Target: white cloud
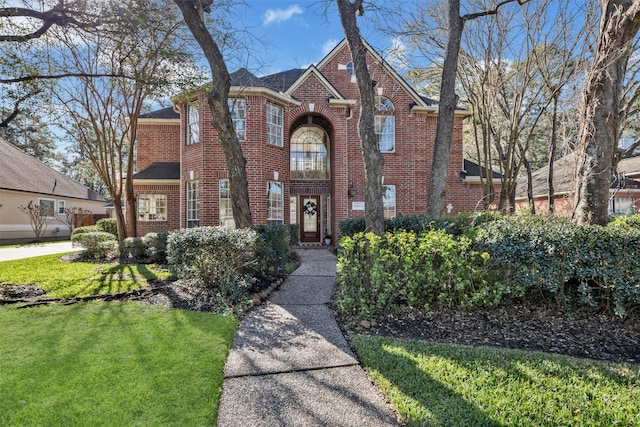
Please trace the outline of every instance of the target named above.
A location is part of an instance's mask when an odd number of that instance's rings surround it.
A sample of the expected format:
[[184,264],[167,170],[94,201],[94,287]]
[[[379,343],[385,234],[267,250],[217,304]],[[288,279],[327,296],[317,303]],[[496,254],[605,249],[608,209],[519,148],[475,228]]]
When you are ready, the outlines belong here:
[[302,14],[303,12],[302,8],[298,5],[294,5],[286,9],[271,9],[267,10],[263,16],[263,24],[268,25],[272,23],[279,23],[284,22],[290,19],[295,15]]
[[391,41],[391,46],[388,51],[387,55],[385,59],[389,62],[389,64],[397,70],[405,69],[409,66],[409,61],[407,57],[407,50],[406,45],[403,40],[398,37],[394,37]]
[[323,44],[322,49],[322,56],[323,58],[335,48],[340,41],[341,40],[335,39],[329,39]]

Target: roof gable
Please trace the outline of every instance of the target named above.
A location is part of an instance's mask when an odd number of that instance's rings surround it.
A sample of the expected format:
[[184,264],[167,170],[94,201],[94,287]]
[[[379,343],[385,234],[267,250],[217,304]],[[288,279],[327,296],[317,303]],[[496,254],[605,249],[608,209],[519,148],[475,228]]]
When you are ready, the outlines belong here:
[[[429,107],[433,104],[430,104],[409,85],[381,55],[364,39],[362,39],[363,44],[373,59],[401,86],[412,99],[415,105],[422,107]],[[319,62],[317,66],[318,70],[322,70],[329,63],[344,49],[349,49],[349,47],[346,39],[343,39],[340,43]],[[345,66],[346,69],[346,64],[340,64]],[[349,57],[351,57],[350,52],[349,53]]]
[[311,65],[307,69],[288,89],[286,93],[292,96],[297,89],[306,81],[311,77],[309,76],[315,76],[327,90],[331,94],[334,99],[342,100],[346,99],[340,93],[326,78],[315,66]]
[[41,194],[56,197],[64,197],[89,200],[105,201],[100,195],[52,168],[39,160],[5,141],[0,139],[0,189],[4,189]]

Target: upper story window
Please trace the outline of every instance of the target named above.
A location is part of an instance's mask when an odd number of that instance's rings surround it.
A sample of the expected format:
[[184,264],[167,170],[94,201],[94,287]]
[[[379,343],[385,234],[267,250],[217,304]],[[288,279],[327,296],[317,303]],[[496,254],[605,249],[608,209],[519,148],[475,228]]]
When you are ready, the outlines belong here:
[[230,190],[230,184],[228,179],[221,179],[219,182],[219,226],[235,226],[233,215],[232,204]]
[[304,126],[297,129],[293,134],[291,138],[290,159],[290,169],[291,179],[329,179],[328,135],[322,128],[315,126]]
[[351,61],[346,64],[346,70],[349,75],[353,75],[354,73],[354,65]]
[[166,195],[146,195],[142,194],[138,196],[138,218],[142,221],[167,221],[167,199]]
[[395,109],[391,100],[383,96],[377,96],[375,99],[375,120],[374,124],[376,134],[378,138],[378,143],[380,151],[384,153],[388,153],[395,152]]
[[198,104],[199,103],[195,102],[187,106],[187,137],[186,144],[189,145],[193,144],[198,143],[200,139],[199,114]]
[[246,103],[245,99],[241,98],[228,98],[228,105],[236,132],[239,141],[241,142],[246,141]]
[[266,110],[267,139],[267,143],[281,147],[283,147],[283,108],[275,104],[267,103]]
[[396,215],[396,185],[383,185],[383,210],[385,218],[394,218]]

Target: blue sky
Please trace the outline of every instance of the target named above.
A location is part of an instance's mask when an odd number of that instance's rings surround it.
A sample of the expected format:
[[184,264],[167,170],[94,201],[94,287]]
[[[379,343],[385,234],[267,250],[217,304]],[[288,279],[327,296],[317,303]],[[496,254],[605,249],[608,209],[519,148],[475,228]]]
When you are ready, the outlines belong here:
[[[258,54],[263,64],[256,74],[268,74],[294,68],[305,68],[311,64],[316,64],[343,39],[344,35],[337,10],[333,1],[325,17],[322,15],[324,3],[314,0],[306,1],[272,0],[250,2],[250,6],[242,11],[243,19],[250,32],[265,44]],[[366,19],[358,19],[362,35],[378,50],[388,50],[393,43],[392,39],[368,28]]]

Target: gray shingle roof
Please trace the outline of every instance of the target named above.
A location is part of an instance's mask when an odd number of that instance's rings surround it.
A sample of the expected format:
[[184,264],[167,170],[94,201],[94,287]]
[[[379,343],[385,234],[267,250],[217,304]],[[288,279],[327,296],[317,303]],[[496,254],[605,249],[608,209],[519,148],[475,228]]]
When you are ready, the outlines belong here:
[[[555,193],[573,193],[575,190],[574,176],[575,158],[574,152],[568,155],[559,159],[554,162],[554,172],[553,176]],[[548,194],[548,165],[532,173],[533,189],[534,196],[543,196]],[[620,160],[618,164],[618,170],[625,173],[628,177],[637,177],[640,170],[640,158],[635,157]],[[518,179],[516,190],[516,198],[527,198],[527,177]],[[625,182],[625,188],[635,188],[637,181],[626,177]],[[612,182],[611,188],[615,188],[618,183]]]
[[[466,159],[465,158],[463,166],[465,172],[463,172],[465,177],[480,177],[482,173],[483,178],[487,178],[487,172],[485,168],[480,166],[476,163]],[[492,178],[498,179],[502,176],[499,172],[492,171]]]
[[166,108],[162,109],[143,114],[140,115],[139,118],[144,119],[180,119],[180,115],[171,107]]
[[5,141],[0,139],[0,189],[12,190],[53,196],[100,201],[105,201],[101,196],[79,183],[75,181]]
[[176,180],[180,179],[180,162],[154,162],[147,168],[135,174],[132,178],[142,180],[150,180],[167,179]]
[[257,77],[245,68],[242,68],[231,74],[231,84],[234,86],[265,87],[278,92],[284,92],[306,71],[303,69],[293,69],[261,77]]

